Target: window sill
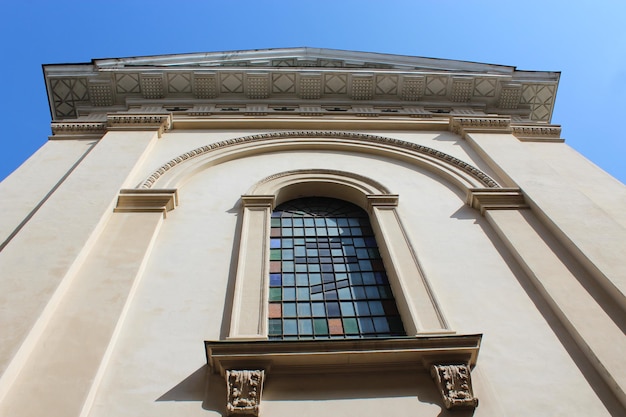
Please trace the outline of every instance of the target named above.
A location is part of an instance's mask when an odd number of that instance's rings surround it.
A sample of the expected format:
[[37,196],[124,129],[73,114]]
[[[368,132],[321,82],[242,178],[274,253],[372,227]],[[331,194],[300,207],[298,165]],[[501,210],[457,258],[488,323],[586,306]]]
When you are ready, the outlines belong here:
[[476,362],[482,335],[446,335],[380,339],[269,341],[265,340],[245,341],[206,341],[205,346],[207,361],[212,371],[224,375],[226,370],[239,369],[263,369],[267,373],[277,374],[304,373],[339,373],[399,369],[411,371],[428,371],[433,364],[452,363],[463,364],[473,367]]

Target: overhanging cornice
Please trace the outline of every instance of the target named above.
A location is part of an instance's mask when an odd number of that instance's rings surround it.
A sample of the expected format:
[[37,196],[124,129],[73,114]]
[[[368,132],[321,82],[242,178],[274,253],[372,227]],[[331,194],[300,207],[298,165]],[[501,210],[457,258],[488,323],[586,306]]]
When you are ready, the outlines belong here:
[[[380,106],[392,114],[395,107],[418,106],[424,114],[449,112],[453,109],[473,109],[485,113],[517,116],[520,120],[548,122],[551,117],[559,76],[556,72],[519,71],[513,67],[449,60],[311,48],[284,49],[175,55],[96,60],[86,64],[44,65],[44,72],[54,120],[66,120],[94,114],[121,111],[132,111],[135,106],[154,106],[175,111],[200,110],[203,105],[218,115],[237,108],[258,113],[253,107],[285,108],[296,105],[296,112],[312,116],[318,113],[324,115],[338,105],[365,108],[358,114],[366,115],[377,112],[368,108]],[[308,104],[319,109],[310,113],[305,109]]]

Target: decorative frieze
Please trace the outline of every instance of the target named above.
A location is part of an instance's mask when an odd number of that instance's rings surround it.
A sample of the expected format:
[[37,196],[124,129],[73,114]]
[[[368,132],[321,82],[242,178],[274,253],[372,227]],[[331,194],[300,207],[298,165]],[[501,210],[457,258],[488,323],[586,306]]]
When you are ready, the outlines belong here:
[[49,139],[66,139],[93,138],[98,139],[103,136],[106,131],[106,122],[51,122],[51,128],[53,136]]
[[365,75],[361,76],[352,76],[351,93],[351,98],[355,100],[371,100],[374,96],[374,80],[372,75]]
[[515,126],[512,126],[512,133],[521,141],[561,142],[565,141],[560,137],[561,133],[561,127],[558,125],[519,125]]
[[121,114],[111,114],[107,115],[107,130],[150,130],[154,129],[158,131],[160,137],[164,131],[170,130],[172,123],[172,118],[171,114],[145,114],[141,113],[131,114]]
[[217,75],[213,73],[193,73],[193,90],[195,98],[204,99],[209,99],[218,97],[219,93],[218,85],[217,80]]
[[421,76],[404,76],[403,79],[401,94],[402,100],[413,101],[419,101],[423,95],[425,77]]
[[511,121],[510,117],[506,116],[502,117],[499,116],[495,117],[450,117],[450,131],[460,135],[464,135],[467,133],[481,132],[498,133],[510,133],[511,129],[510,125]]
[[90,103],[94,106],[98,106],[102,107],[111,106],[114,104],[113,87],[112,83],[110,81],[100,82],[94,82],[90,81],[88,84],[88,87]]
[[247,415],[258,416],[265,374],[264,370],[226,370],[227,396],[227,411],[228,415]]
[[303,99],[320,99],[322,92],[322,81],[321,74],[308,74],[306,75],[302,74],[297,78],[299,78],[298,89],[298,96]]
[[246,74],[244,89],[247,97],[253,99],[261,99],[268,98],[270,94],[270,85],[269,74]]
[[470,369],[467,364],[436,364],[431,366],[431,374],[441,394],[444,404],[447,409],[467,408],[474,408],[478,406],[478,399],[474,396],[472,388]]
[[472,78],[466,77],[457,77],[453,78],[452,87],[451,100],[454,102],[467,102],[471,100],[473,92],[473,86],[474,82]]
[[164,97],[164,85],[163,74],[140,74],[140,81],[141,91],[144,98],[149,99],[159,99]]
[[521,96],[521,85],[510,85],[502,88],[499,99],[498,106],[503,109],[516,109],[519,107]]

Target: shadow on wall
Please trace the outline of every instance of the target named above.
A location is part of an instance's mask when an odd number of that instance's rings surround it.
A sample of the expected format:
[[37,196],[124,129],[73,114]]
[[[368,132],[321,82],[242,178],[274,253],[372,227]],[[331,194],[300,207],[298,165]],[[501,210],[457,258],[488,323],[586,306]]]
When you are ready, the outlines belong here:
[[[546,321],[569,355],[607,410],[612,416],[619,417],[623,416],[623,409],[618,399],[614,396],[604,380],[589,361],[558,317],[553,309],[539,292],[534,284],[527,275],[512,254],[506,247],[501,239],[489,224],[485,221],[478,221],[484,232],[494,244],[494,246],[515,276],[521,286]],[[576,263],[559,244],[552,242],[554,250],[571,265]],[[583,279],[575,269],[571,271],[579,280]],[[615,321],[624,329],[623,319]],[[594,297],[598,296],[587,286],[588,290]],[[583,268],[578,265],[579,271]],[[610,316],[613,312],[607,312]],[[538,229],[539,234],[543,232]]]
[[[268,375],[265,382],[261,404],[261,416],[264,408],[275,408],[284,406],[292,410],[309,411],[302,414],[322,415],[329,411],[335,410],[341,400],[381,400],[379,406],[384,406],[386,400],[394,401],[394,410],[386,411],[396,411],[395,405],[401,403],[413,410],[417,411],[421,405],[434,410],[436,406],[439,412],[437,416],[471,417],[474,413],[472,409],[449,411],[443,408],[441,397],[428,373],[409,370],[410,371],[345,374],[331,376],[322,374],[312,375]],[[222,376],[212,373],[205,364],[155,401],[183,401],[198,402],[204,410],[212,411],[226,417],[226,383]],[[380,415],[380,410],[375,410],[372,402],[364,402],[360,404],[350,404],[350,414],[367,415]],[[367,408],[364,410],[357,410],[358,406]],[[299,401],[299,404],[288,404]]]

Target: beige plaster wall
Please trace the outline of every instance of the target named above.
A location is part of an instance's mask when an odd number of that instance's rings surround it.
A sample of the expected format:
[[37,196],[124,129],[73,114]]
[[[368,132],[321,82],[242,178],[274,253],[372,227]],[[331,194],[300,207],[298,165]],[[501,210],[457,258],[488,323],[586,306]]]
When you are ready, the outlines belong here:
[[[506,185],[519,185],[534,208],[520,215],[504,212],[484,217],[465,204],[465,193],[425,168],[381,156],[334,150],[285,151],[245,156],[190,174],[179,190],[180,205],[161,223],[160,213],[112,213],[119,189],[137,186],[156,169],[178,155],[215,141],[255,134],[264,131],[173,131],[158,139],[156,132],[109,132],[58,186],[0,255],[0,300],[3,337],[0,349],[0,369],[8,369],[0,379],[0,414],[22,416],[126,416],[217,415],[225,413],[224,379],[212,374],[208,378],[202,341],[224,339],[228,333],[240,228],[239,198],[265,177],[285,171],[307,169],[340,170],[366,176],[400,195],[398,213],[423,270],[452,329],[460,333],[484,333],[477,367],[473,371],[475,391],[481,402],[474,416],[619,415],[620,406],[589,363],[590,355],[572,341],[571,330],[543,292],[537,290],[524,256],[507,248],[506,229],[492,225],[523,226],[530,239],[519,244],[533,261],[533,245],[546,243],[565,283],[585,275],[585,265],[566,242],[552,242],[550,233],[562,225],[565,235],[577,234],[574,249],[594,255],[592,231],[612,229],[607,239],[622,244],[624,188],[561,144],[522,143],[510,135],[472,134],[467,141],[449,132],[368,132],[434,148],[474,165]],[[305,378],[269,375],[261,415],[369,415],[394,414],[446,415],[432,381],[426,374],[394,374]],[[30,164],[2,184],[4,195],[12,195],[19,202],[1,226],[8,230],[21,220],[85,153],[88,142],[69,142],[47,147],[33,158],[54,173],[38,183]],[[615,314],[597,309],[586,334],[619,331],[611,321]],[[603,301],[583,283],[569,305]],[[616,272],[613,257],[621,248],[615,247],[601,259],[609,265],[607,275]],[[23,193],[20,187],[33,182],[33,193]],[[609,352],[602,363],[615,363],[615,353]]]
[[9,176],[0,183],[0,213],[0,244],[6,245],[10,237],[16,230],[48,195],[54,188],[59,186],[67,174],[93,146],[96,142],[92,140],[64,140],[62,141],[49,141],[34,154]]
[[[0,305],[2,309],[0,320],[0,399],[6,393],[32,350],[40,341],[41,333],[66,291],[71,285],[71,280],[82,263],[112,212],[119,190],[133,172],[136,163],[149,148],[157,136],[156,132],[109,132],[71,173],[28,221],[21,230],[0,253]],[[27,185],[14,183],[8,185],[13,188]],[[28,174],[22,177],[27,180]]]
[[[93,389],[93,404],[85,413],[90,416],[124,416],[217,415],[223,411],[225,397],[221,378],[214,376],[209,377],[208,393],[204,393],[205,358],[202,341],[223,339],[228,331],[234,269],[237,257],[239,208],[238,201],[258,180],[279,172],[308,168],[345,170],[369,177],[400,195],[399,214],[426,274],[453,329],[460,333],[481,333],[485,335],[474,377],[477,393],[482,402],[474,416],[530,415],[537,416],[574,415],[610,416],[605,406],[590,386],[579,358],[562,346],[563,332],[540,299],[524,273],[480,214],[464,204],[464,195],[427,171],[380,157],[320,151],[294,151],[253,156],[221,164],[196,174],[179,190],[180,206],[168,215],[157,238],[145,272],[100,382]],[[353,384],[351,388],[339,393],[325,385],[325,378],[273,378],[270,372],[262,412],[266,415],[353,415],[420,413],[424,415],[444,415],[430,378],[423,375],[395,375],[380,377],[389,382],[382,387],[368,379],[364,389],[356,388],[360,379],[347,376],[343,386]],[[383,399],[374,403],[378,390],[384,392]]]

